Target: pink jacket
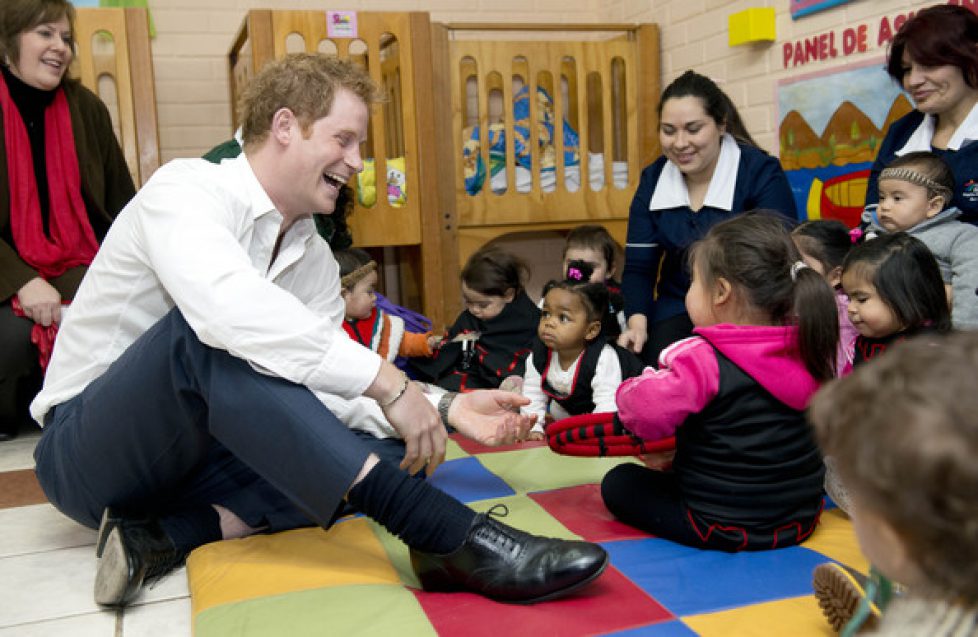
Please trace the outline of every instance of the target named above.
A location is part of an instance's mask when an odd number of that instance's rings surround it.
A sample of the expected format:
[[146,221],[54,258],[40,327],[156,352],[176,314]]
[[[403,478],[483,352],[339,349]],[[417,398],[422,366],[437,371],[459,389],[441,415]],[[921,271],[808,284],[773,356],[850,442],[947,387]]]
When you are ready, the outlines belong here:
[[663,350],[659,360],[659,369],[649,367],[639,376],[623,381],[616,394],[619,417],[626,428],[644,439],[656,440],[672,436],[689,415],[701,411],[717,394],[719,383],[719,370],[714,347],[754,379],[781,402],[794,409],[803,410],[819,386],[801,360],[797,345],[797,328],[792,326],[744,326],[728,324],[720,324],[693,330],[698,335],[680,341]]
[[836,376],[840,377],[846,375],[851,371],[854,354],[855,341],[859,334],[848,316],[848,309],[849,298],[843,291],[836,291],[836,299],[839,317],[839,342],[837,358]]

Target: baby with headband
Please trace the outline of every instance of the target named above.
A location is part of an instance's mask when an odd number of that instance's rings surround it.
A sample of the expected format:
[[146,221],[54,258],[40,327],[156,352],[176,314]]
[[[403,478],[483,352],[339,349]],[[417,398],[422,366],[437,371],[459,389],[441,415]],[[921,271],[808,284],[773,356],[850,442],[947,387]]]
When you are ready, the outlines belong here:
[[920,151],[908,153],[894,160],[880,174],[878,184],[879,206],[867,208],[863,216],[864,223],[868,223],[867,236],[903,231],[922,241],[933,254],[939,265],[950,303],[952,324],[957,329],[978,329],[978,227],[958,221],[961,211],[955,207],[948,207],[952,199],[955,184],[952,172],[943,159],[931,152]]
[[403,319],[378,307],[376,288],[378,281],[377,264],[366,251],[356,248],[335,251],[334,255],[340,267],[341,283],[341,295],[345,304],[344,329],[350,337],[393,363],[398,355],[408,357],[431,357],[434,348],[441,339],[430,332],[421,334],[408,331]]

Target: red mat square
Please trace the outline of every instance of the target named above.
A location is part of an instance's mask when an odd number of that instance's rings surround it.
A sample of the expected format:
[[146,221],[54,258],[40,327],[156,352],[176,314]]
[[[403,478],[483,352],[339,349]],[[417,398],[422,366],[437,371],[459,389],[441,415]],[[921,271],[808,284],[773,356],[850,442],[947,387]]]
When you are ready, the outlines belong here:
[[456,635],[496,637],[507,634],[528,635],[534,634],[567,636],[604,634],[674,619],[674,616],[614,568],[610,567],[597,581],[575,594],[555,601],[526,606],[503,604],[469,593],[428,593],[421,591],[413,591],[436,632],[441,635]]
[[527,495],[541,505],[544,509],[572,532],[580,536],[585,540],[598,543],[610,541],[651,538],[650,534],[620,522],[606,509],[600,494],[600,486],[596,484],[587,484],[544,492],[531,493]]

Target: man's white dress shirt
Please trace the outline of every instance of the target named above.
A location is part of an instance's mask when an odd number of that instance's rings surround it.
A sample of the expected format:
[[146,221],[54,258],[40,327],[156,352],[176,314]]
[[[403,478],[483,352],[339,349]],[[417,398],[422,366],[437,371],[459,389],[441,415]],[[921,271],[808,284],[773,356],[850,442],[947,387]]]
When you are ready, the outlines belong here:
[[285,234],[273,263],[273,253],[283,221],[243,155],[216,165],[201,159],[175,160],[160,168],[116,218],[62,322],[43,389],[31,405],[32,415],[41,425],[49,409],[75,396],[109,367],[132,343],[174,307],[178,307],[201,342],[249,362],[256,369],[306,386],[318,394],[350,398],[358,396],[374,381],[381,364],[380,356],[350,339],[341,328],[345,307],[340,295],[338,266],[326,242],[317,234],[311,217],[298,220]]

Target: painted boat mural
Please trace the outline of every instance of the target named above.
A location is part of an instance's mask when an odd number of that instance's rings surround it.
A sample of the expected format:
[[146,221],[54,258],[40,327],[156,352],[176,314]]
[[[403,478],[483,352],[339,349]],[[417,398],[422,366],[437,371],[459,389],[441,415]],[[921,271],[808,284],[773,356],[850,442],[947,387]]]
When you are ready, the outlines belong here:
[[881,61],[872,61],[861,65],[782,81],[779,85],[779,108],[782,115],[779,127],[779,157],[791,183],[800,219],[828,218],[841,220],[851,226],[858,223],[865,198],[869,172],[889,124],[913,109],[911,103],[883,70]]

